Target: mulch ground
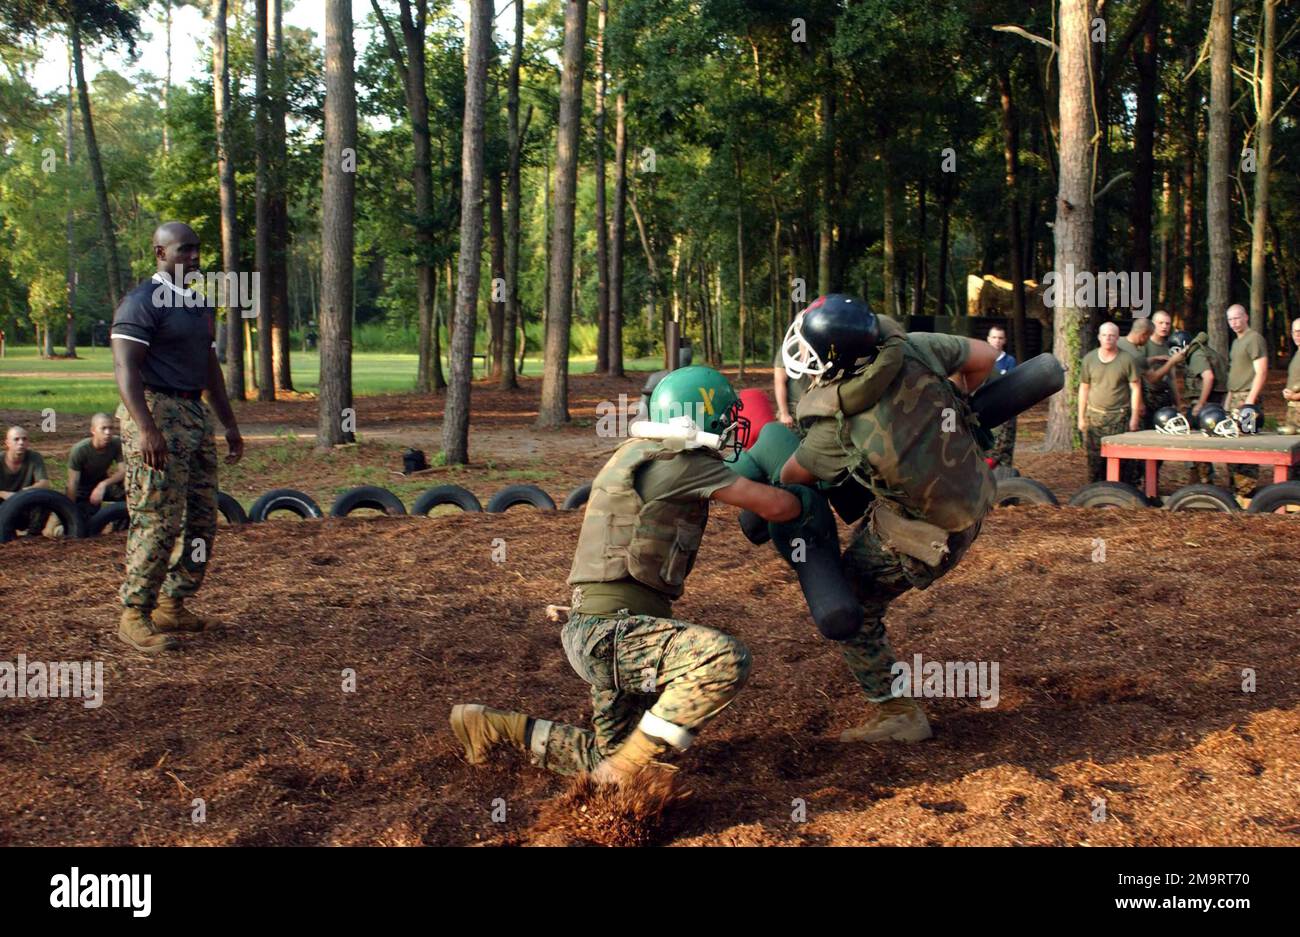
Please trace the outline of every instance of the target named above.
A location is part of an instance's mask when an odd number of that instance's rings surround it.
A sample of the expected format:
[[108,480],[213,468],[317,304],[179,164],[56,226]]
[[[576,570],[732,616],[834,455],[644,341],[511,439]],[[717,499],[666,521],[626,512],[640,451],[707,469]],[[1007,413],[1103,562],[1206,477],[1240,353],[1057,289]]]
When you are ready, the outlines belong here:
[[[965,561],[931,589],[899,599],[887,620],[899,658],[999,662],[1001,699],[993,709],[960,699],[927,700],[937,738],[921,745],[841,746],[838,731],[861,720],[867,710],[835,647],[816,635],[793,575],[769,547],[754,548],[737,536],[734,511],[718,509],[679,615],[726,629],[746,640],[756,661],[748,686],[680,761],[685,795],[663,809],[653,790],[619,803],[531,767],[511,753],[480,769],[465,764],[445,721],[453,702],[478,701],[571,721],[586,721],[587,689],[569,668],[543,606],[568,600],[565,581],[580,521],[578,513],[477,515],[432,519],[355,519],[224,529],[196,608],[225,623],[161,659],[138,656],[114,637],[123,537],[0,545],[0,660],[102,660],[106,698],[97,710],[73,700],[0,700],[0,844],[508,844],[618,842],[690,844],[1300,844],[1300,585],[1294,573],[1295,526],[1290,518],[1017,507],[993,514]],[[205,803],[205,822],[192,823],[196,797]],[[355,671],[355,692],[343,691],[344,670]],[[1242,692],[1246,670],[1254,671],[1254,692]]]

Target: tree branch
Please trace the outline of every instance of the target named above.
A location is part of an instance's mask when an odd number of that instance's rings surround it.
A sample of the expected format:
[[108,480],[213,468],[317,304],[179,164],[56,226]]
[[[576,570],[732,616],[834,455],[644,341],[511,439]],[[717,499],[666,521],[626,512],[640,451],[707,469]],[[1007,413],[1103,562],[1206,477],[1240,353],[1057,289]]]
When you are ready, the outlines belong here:
[[371,5],[378,21],[383,31],[390,54],[398,71],[404,88],[408,85],[407,67],[397,42],[391,26],[379,5],[378,0],[371,0]]
[[1046,46],[1054,51],[1058,51],[1057,45],[1053,42],[1040,36],[1030,33],[1021,27],[1013,25],[997,25],[992,27],[994,31],[1010,33],[1014,34]]

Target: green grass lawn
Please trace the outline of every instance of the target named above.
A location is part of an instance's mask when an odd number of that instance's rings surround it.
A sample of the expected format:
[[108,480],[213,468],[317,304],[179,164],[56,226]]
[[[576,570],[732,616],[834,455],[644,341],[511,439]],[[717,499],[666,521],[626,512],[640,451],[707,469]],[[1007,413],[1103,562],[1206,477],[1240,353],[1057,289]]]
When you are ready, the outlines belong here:
[[[35,347],[15,347],[10,345],[4,358],[0,360],[0,409],[41,410],[51,407],[58,414],[87,414],[102,410],[112,413],[119,403],[113,379],[111,353],[107,348],[79,349],[79,359],[41,359]],[[418,358],[413,354],[356,353],[353,357],[353,389],[358,396],[407,392],[413,389]],[[315,392],[319,382],[319,357],[317,353],[293,351],[291,361],[295,388],[305,392]],[[593,373],[595,356],[576,356],[570,359],[570,372],[576,374]],[[626,369],[652,371],[660,366],[658,357],[627,360]],[[541,372],[541,360],[531,356],[525,361],[524,376],[538,376]]]

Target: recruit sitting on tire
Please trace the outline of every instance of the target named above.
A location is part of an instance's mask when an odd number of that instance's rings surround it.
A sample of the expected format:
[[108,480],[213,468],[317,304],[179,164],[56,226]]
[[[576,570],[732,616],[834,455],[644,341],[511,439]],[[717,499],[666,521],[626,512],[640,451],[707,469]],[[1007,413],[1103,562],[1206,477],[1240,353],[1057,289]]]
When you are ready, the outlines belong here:
[[674,750],[681,752],[733,700],[749,676],[750,654],[744,643],[723,631],[678,620],[673,615],[673,602],[681,596],[704,535],[711,499],[747,509],[774,523],[797,522],[807,512],[813,492],[796,486],[786,490],[737,476],[723,462],[738,455],[749,432],[739,399],[725,377],[711,368],[695,366],[671,372],[654,388],[648,407],[649,422],[633,423],[629,440],[621,445],[593,480],[570,575],[573,607],[559,637],[573,670],[589,685],[593,711],[590,729],[473,704],[453,706],[449,720],[470,764],[483,763],[493,747],[505,743],[529,754],[533,763],[565,776],[588,772],[597,783],[624,784]]
[[894,656],[883,622],[889,603],[912,588],[925,589],[955,566],[977,537],[982,520],[995,503],[995,483],[983,452],[989,441],[969,407],[966,396],[986,380],[997,354],[987,342],[947,335],[904,332],[890,320],[874,315],[863,299],[837,294],[821,298],[797,316],[785,339],[786,364],[791,376],[810,375],[815,383],[801,401],[797,419],[810,422],[807,435],[780,474],[783,483],[861,485],[874,497],[843,555],[842,565],[863,608],[863,624],[841,644],[850,672],[875,708],[865,722],[840,734],[841,741],[921,741],[932,734],[920,703],[895,691]]

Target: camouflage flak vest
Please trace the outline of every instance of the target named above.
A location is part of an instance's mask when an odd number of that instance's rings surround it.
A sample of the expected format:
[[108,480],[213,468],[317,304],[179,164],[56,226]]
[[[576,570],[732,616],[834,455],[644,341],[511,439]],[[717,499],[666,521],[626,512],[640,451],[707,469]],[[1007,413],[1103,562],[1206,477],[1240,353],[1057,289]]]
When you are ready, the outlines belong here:
[[631,578],[676,600],[682,594],[684,582],[694,564],[708,518],[708,502],[682,503],[655,500],[645,504],[634,485],[637,470],[648,462],[679,457],[684,453],[671,451],[655,440],[632,439],[622,445],[599,472],[593,482],[568,583],[605,582]]
[[877,496],[898,505],[907,515],[952,532],[963,531],[984,517],[995,501],[996,484],[972,431],[978,420],[945,375],[936,374],[910,346],[904,347],[896,377],[874,405],[859,413],[846,416],[840,406],[837,382],[814,390],[801,401],[800,415],[834,418],[839,426],[839,439],[853,459],[850,470],[853,478]]

